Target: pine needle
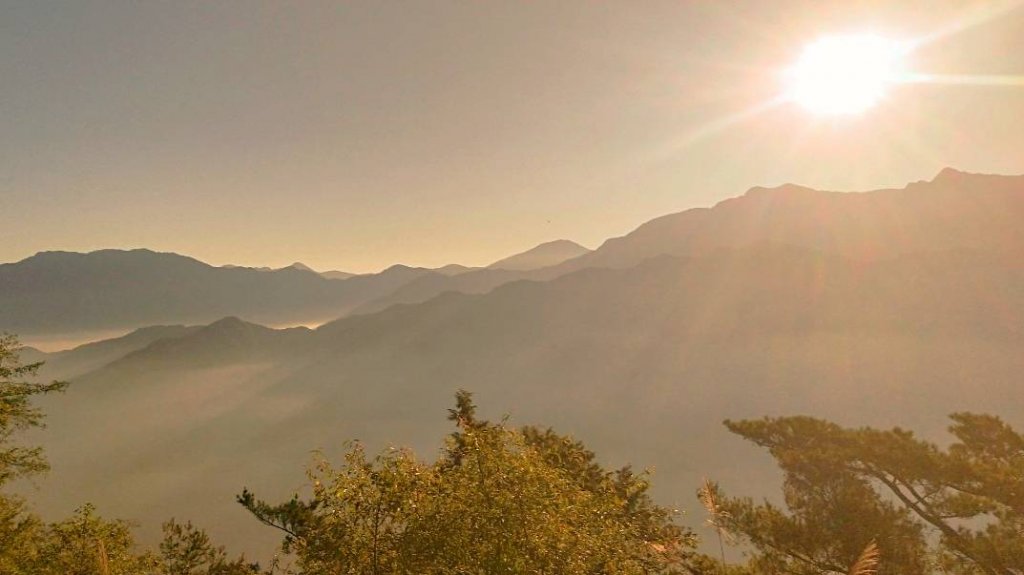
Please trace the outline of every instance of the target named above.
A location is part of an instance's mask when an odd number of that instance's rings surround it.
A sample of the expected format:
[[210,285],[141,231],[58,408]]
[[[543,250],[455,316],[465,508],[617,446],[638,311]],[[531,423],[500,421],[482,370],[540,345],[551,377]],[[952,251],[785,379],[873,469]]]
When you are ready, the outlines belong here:
[[728,512],[721,509],[718,498],[718,488],[715,483],[706,478],[704,478],[702,487],[698,490],[698,497],[708,514],[707,524],[715,530],[719,541],[722,564],[726,564],[724,540],[730,536],[723,524],[722,519],[728,518]]
[[720,516],[720,509],[718,503],[716,486],[709,479],[705,478],[702,486],[698,492],[699,499],[709,514],[709,519],[713,521]]
[[867,545],[849,571],[849,575],[877,575],[880,556],[880,552],[875,542],[873,541]]

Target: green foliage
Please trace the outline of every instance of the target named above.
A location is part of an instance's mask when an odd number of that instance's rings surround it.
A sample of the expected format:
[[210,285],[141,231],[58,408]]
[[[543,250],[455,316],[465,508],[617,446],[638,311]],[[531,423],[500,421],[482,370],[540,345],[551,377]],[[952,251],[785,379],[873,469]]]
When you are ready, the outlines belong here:
[[159,545],[161,574],[166,575],[245,575],[258,572],[258,566],[251,564],[247,564],[242,557],[230,561],[223,547],[215,546],[210,540],[206,532],[193,526],[191,522],[180,523],[172,519],[163,524],[163,539]]
[[339,469],[321,460],[310,473],[314,497],[306,504],[295,499],[281,506],[267,506],[245,491],[239,501],[261,520],[286,532],[286,549],[295,552],[302,573],[420,573],[424,574],[513,573],[589,574],[608,573],[667,573],[688,559],[693,542],[691,534],[672,523],[672,513],[651,503],[646,476],[627,469],[604,471],[582,444],[545,430],[517,429],[479,420],[469,394],[461,391],[449,418],[458,425],[437,462],[421,462],[408,450],[390,449],[369,459],[360,444],[353,444]]
[[[41,364],[22,365],[18,356],[19,345],[17,339],[10,335],[0,335],[0,488],[12,479],[45,471],[48,467],[40,447],[25,447],[13,443],[14,434],[29,428],[42,426],[43,413],[31,403],[32,396],[63,390],[66,383],[37,384],[25,380],[35,375]],[[0,493],[0,573],[16,575],[37,572],[33,566],[38,565],[46,528],[40,519],[29,512],[20,498]]]
[[876,541],[881,557],[878,573],[924,573],[936,570],[951,573],[999,575],[1024,571],[1024,437],[994,416],[961,413],[952,415],[954,442],[945,451],[905,430],[848,429],[804,416],[725,423],[732,431],[769,450],[785,473],[784,510],[768,503],[756,504],[750,499],[724,499],[721,504],[727,514],[724,527],[748,540],[755,549],[750,566],[757,572],[819,573],[823,571],[846,572],[869,542]]
[[78,509],[71,518],[47,526],[40,547],[38,559],[28,572],[49,575],[133,575],[156,572],[157,564],[156,556],[147,553],[135,555],[135,543],[128,524],[120,520],[109,521],[97,516],[91,504]]
[[47,384],[34,383],[25,380],[34,376],[41,364],[22,365],[19,360],[17,339],[9,335],[0,335],[0,487],[12,479],[48,470],[48,466],[39,447],[25,447],[12,444],[12,435],[29,428],[42,426],[43,413],[31,403],[33,396],[65,390],[67,384],[63,382],[54,382]]
[[0,494],[0,573],[15,575],[27,572],[22,567],[38,562],[39,544],[43,526],[42,522],[35,516],[27,512],[23,503],[20,499]]
[[14,499],[0,496],[0,573],[8,575],[251,575],[258,572],[258,567],[245,562],[243,558],[229,560],[223,548],[214,546],[205,532],[194,527],[191,523],[181,524],[172,520],[164,524],[164,537],[159,547],[159,554],[139,552],[128,523],[118,520],[107,520],[97,516],[94,506],[86,505],[76,511],[69,519],[47,525],[24,509],[21,503]]

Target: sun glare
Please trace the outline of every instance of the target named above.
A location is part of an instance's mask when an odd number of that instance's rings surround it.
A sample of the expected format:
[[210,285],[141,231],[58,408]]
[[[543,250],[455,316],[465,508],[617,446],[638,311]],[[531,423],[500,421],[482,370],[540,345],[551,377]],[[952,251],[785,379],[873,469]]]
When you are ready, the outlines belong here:
[[824,37],[807,46],[796,64],[787,71],[788,87],[788,97],[814,113],[828,115],[854,114],[862,112],[873,106],[883,98],[891,85],[900,80],[903,73],[903,62],[907,49],[905,44],[873,35],[845,35]]

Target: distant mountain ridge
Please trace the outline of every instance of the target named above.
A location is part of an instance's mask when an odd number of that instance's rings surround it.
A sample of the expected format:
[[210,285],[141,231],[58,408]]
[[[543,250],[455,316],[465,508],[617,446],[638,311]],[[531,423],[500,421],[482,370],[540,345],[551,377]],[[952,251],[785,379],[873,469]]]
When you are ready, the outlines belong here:
[[394,266],[379,273],[336,280],[325,278],[314,272],[292,266],[270,271],[239,267],[215,267],[186,256],[142,250],[102,250],[85,254],[68,252],[42,252],[17,263],[0,264],[0,329],[24,335],[118,328],[129,329],[139,326],[166,323],[204,323],[229,315],[246,316],[265,323],[317,323],[343,315],[360,303],[387,293],[417,277],[434,273],[428,269]]
[[740,197],[727,199],[710,208],[695,208],[653,219],[622,237],[609,239],[596,249],[546,268],[521,270],[481,269],[452,278],[421,277],[390,293],[357,306],[357,313],[371,313],[394,305],[424,302],[444,292],[483,293],[512,280],[546,281],[577,270],[593,267],[630,267],[657,256],[699,256],[723,248],[740,248],[768,244],[793,246],[833,253],[864,261],[891,258],[914,252],[969,247],[1024,258],[1024,213],[1024,176],[977,175],[946,168],[930,181],[915,182],[901,189],[860,192],[824,192],[791,184],[772,188],[754,187]]
[[376,274],[353,274],[337,271],[319,273],[299,261],[280,269],[228,265],[216,267],[187,256],[144,249],[126,250],[107,249],[86,253],[59,251],[42,252],[18,262],[0,265],[0,329],[26,335],[132,328],[169,322],[204,323],[229,315],[243,316],[271,324],[321,323],[345,315],[362,304],[382,297],[421,277],[451,278],[479,269],[453,264],[434,269],[395,264]]
[[158,341],[175,339],[190,335],[201,330],[203,326],[190,326],[174,325],[172,326],[151,326],[135,330],[123,336],[86,344],[68,350],[50,353],[44,353],[37,350],[26,350],[21,353],[21,360],[26,363],[45,362],[40,373],[44,379],[63,379],[81,375],[107,365],[135,351],[145,348]]
[[966,247],[1024,256],[1024,227],[1018,225],[1024,215],[1024,175],[1012,176],[973,174],[945,168],[929,181],[914,182],[902,188],[859,192],[824,192],[788,183],[774,188],[754,187],[741,196],[725,200],[710,208],[699,208],[655,218],[623,237],[610,239],[592,252],[565,263],[565,269],[628,266],[657,255],[697,255],[720,247],[739,247],[768,243],[808,248],[867,261],[889,258],[908,253]]
[[329,270],[331,271],[320,272],[320,275],[328,279],[347,279],[356,275],[352,273],[335,270]]
[[722,248],[740,248],[768,243],[813,249],[866,261],[897,257],[902,254],[962,247],[1024,257],[1024,176],[978,175],[946,168],[930,181],[915,182],[901,189],[862,192],[823,192],[791,184],[770,188],[754,187],[741,197],[725,200],[710,208],[697,208],[651,220],[623,237],[609,239],[593,252],[566,239],[549,242],[480,269],[451,265],[434,270],[397,265],[376,274],[348,275],[341,271],[319,274],[301,263],[275,270],[235,267],[217,268],[185,256],[141,250],[103,250],[86,254],[46,251],[16,263],[0,265],[0,329],[23,334],[59,333],[76,330],[125,329],[163,323],[205,323],[231,314],[262,323],[288,325],[318,323],[353,313],[373,313],[394,305],[424,302],[444,292],[485,293],[507,282],[525,279],[544,281],[587,267],[630,267],[657,256],[698,256]]

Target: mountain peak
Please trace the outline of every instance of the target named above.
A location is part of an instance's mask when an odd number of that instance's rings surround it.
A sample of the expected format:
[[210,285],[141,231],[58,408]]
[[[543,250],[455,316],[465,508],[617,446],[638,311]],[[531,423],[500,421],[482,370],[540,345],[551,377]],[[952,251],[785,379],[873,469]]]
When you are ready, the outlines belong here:
[[588,249],[583,246],[571,240],[565,239],[557,239],[551,241],[540,243],[535,249],[545,249],[555,247],[571,247],[579,249]]
[[824,193],[808,187],[792,183],[785,183],[780,185],[771,187],[757,186],[751,188],[745,193],[743,197],[758,198],[776,198],[780,197],[785,198]]
[[500,269],[518,271],[524,271],[557,265],[590,252],[591,250],[575,242],[564,239],[559,239],[542,243],[526,251],[501,259],[486,267],[493,269]]
[[300,262],[295,262],[290,265],[281,269],[290,269],[309,272],[314,273],[318,273],[311,268]]
[[923,188],[946,189],[967,187],[981,191],[990,191],[996,189],[1019,189],[1024,179],[1024,175],[1018,174],[993,174],[969,172],[945,166],[932,179],[915,182],[908,184],[907,188]]
[[459,264],[455,264],[453,263],[431,270],[437,273],[448,276],[458,275],[472,271],[477,268],[472,268]]
[[964,172],[951,167],[943,167],[937,174],[933,179],[933,181],[956,178],[958,178],[969,174],[966,172]]
[[206,326],[209,329],[215,330],[238,329],[257,325],[245,321],[236,316],[227,316],[211,323]]
[[128,249],[118,249],[109,248],[86,252],[79,252],[59,250],[53,250],[41,251],[16,263],[34,267],[52,267],[56,269],[67,265],[134,266],[164,265],[168,263],[175,265],[211,267],[209,265],[191,257],[171,252],[160,252],[144,248]]
[[954,184],[961,183],[965,180],[970,178],[979,176],[979,174],[973,174],[950,167],[945,167],[940,170],[930,182],[933,184]]
[[227,316],[211,323],[202,328],[200,331],[207,336],[215,335],[232,337],[238,335],[262,332],[270,332],[274,330],[265,326],[243,320],[236,316]]

